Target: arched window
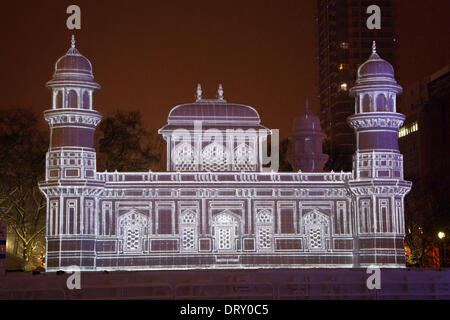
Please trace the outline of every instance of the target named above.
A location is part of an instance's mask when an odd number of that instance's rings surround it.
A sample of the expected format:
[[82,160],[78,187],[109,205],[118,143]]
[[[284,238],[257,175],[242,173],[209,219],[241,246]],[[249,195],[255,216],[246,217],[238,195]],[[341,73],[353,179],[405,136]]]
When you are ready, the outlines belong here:
[[84,91],[83,96],[83,108],[85,109],[89,109],[91,108],[90,97],[89,93],[86,89],[86,91]]
[[226,161],[227,154],[225,149],[223,145],[216,143],[211,143],[204,148],[202,152],[202,169],[206,171],[226,171],[228,168]]
[[55,99],[54,103],[54,107],[57,108],[62,108],[63,106],[63,95],[62,91],[58,91],[60,90],[56,91]]
[[273,215],[270,209],[262,209],[257,213],[256,218],[256,230],[257,246],[258,250],[262,251],[267,250],[271,250],[273,247]]
[[329,228],[329,218],[325,215],[321,213],[316,210],[314,210],[302,217],[302,225],[303,233],[305,236],[306,247],[310,250],[326,250],[326,239],[330,233]]
[[195,157],[192,145],[185,143],[181,143],[175,147],[172,157],[174,170],[177,171],[196,171],[196,164]]
[[366,94],[363,98],[362,101],[362,112],[371,112],[371,100],[370,96]]
[[131,210],[131,211],[127,213],[119,218],[119,234],[122,239],[122,247],[124,252],[134,253],[138,253],[143,251],[143,241],[144,237],[148,235],[148,220],[146,216],[140,213],[135,210]]
[[212,224],[214,229],[215,246],[216,250],[221,251],[231,251],[236,250],[236,239],[239,233],[239,224],[237,218],[230,212],[226,210],[215,217]]
[[376,99],[376,110],[379,111],[387,111],[386,98],[384,94],[379,94]]
[[181,247],[183,251],[196,250],[197,248],[197,216],[195,211],[190,209],[186,209],[181,213],[179,222],[181,235]]
[[234,149],[234,157],[233,170],[236,171],[255,171],[256,169],[256,156],[254,150],[245,143],[243,143]]
[[389,103],[387,112],[388,111],[391,112],[395,112],[395,99],[394,97],[396,96],[391,95],[389,99]]
[[68,91],[67,102],[67,108],[78,108],[78,101],[77,92],[74,90],[70,90]]

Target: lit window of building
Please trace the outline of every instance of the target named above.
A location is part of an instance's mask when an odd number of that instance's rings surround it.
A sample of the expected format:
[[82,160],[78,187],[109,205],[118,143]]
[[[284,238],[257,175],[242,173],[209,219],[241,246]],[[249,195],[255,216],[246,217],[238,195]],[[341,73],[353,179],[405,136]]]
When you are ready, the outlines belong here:
[[399,131],[399,138],[405,137],[406,136],[410,134],[418,131],[419,130],[418,126],[418,122],[417,121],[405,126],[401,127]]
[[348,89],[347,83],[342,83],[340,86],[341,91],[347,91]]
[[348,49],[349,47],[349,43],[347,42],[341,42],[340,44],[340,48],[343,49]]

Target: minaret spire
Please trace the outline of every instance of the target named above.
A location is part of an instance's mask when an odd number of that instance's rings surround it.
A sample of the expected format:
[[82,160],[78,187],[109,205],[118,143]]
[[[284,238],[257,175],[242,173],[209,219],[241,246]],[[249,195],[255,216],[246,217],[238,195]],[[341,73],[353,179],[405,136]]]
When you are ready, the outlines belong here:
[[224,95],[223,95],[224,93],[222,85],[223,84],[219,84],[218,91],[218,98],[219,100],[223,100],[224,99]]
[[196,95],[197,101],[202,100],[202,91],[201,84],[198,84],[197,87]]

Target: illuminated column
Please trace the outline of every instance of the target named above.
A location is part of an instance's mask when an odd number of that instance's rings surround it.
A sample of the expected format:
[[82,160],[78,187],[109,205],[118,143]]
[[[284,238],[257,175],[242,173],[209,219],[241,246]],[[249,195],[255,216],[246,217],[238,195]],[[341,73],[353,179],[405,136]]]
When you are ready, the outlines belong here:
[[46,181],[40,184],[41,189],[47,198],[47,270],[53,271],[66,268],[73,265],[86,269],[92,269],[95,265],[95,230],[93,220],[95,216],[94,211],[95,195],[99,193],[102,185],[96,178],[96,155],[94,147],[94,137],[95,129],[101,120],[101,114],[93,108],[93,92],[101,88],[94,80],[91,62],[82,55],[75,46],[75,40],[73,36],[71,47],[66,54],[56,62],[53,78],[46,84],[52,91],[52,109],[45,111],[44,116],[50,127],[50,145],[46,157]]
[[353,179],[349,183],[350,189],[355,197],[355,213],[360,261],[361,266],[374,265],[405,266],[404,237],[404,217],[403,198],[410,191],[411,183],[403,180],[403,158],[399,151],[398,144],[398,131],[404,120],[405,116],[396,112],[396,95],[401,93],[402,89],[396,82],[392,65],[380,58],[376,51],[376,46],[374,41],[372,54],[368,60],[359,67],[356,85],[350,90],[350,94],[355,97],[355,115],[350,116],[347,121],[355,131],[356,137],[356,152],[353,158]]

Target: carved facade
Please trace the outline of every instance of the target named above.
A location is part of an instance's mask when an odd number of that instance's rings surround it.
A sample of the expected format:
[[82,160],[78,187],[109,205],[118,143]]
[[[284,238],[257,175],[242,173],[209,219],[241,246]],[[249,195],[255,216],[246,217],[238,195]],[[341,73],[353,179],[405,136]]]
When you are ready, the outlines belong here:
[[[39,185],[47,200],[47,271],[66,270],[75,265],[84,270],[118,270],[243,268],[358,267],[373,265],[400,267],[405,266],[403,198],[412,185],[403,179],[402,157],[397,148],[398,129],[405,117],[395,112],[395,96],[402,91],[395,81],[392,67],[374,52],[367,62],[360,67],[357,84],[352,91],[356,98],[356,114],[349,118],[349,124],[355,129],[358,140],[353,172],[300,172],[291,173],[267,172],[263,167],[263,147],[271,131],[261,125],[257,111],[250,106],[228,103],[223,97],[223,89],[219,89],[218,99],[203,99],[200,86],[197,91],[197,102],[175,106],[169,114],[168,123],[159,130],[167,142],[167,172],[113,173],[96,171],[96,154],[94,148],[94,131],[101,119],[100,113],[93,108],[93,92],[101,87],[94,82],[91,63],[76,50],[74,41],[72,47],[56,64],[54,77],[47,85],[53,92],[53,108],[44,113],[51,130],[51,143],[47,154],[46,179]],[[319,152],[318,163],[323,164],[323,155]],[[300,159],[304,164],[305,154],[304,148]]]

